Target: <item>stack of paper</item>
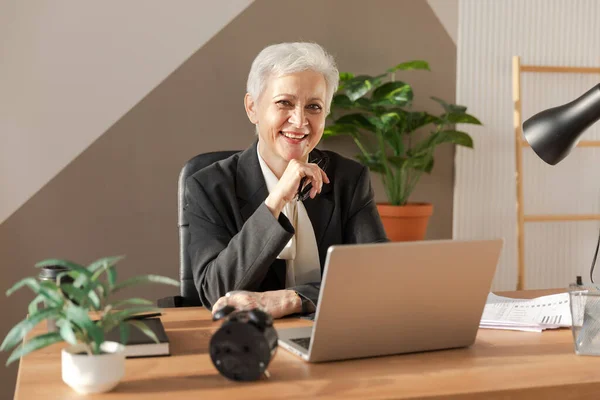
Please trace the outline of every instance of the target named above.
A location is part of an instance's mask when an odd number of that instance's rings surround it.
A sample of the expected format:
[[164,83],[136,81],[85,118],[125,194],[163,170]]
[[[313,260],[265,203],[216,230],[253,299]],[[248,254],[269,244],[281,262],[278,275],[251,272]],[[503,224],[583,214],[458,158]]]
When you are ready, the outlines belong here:
[[517,299],[499,296],[490,293],[485,305],[480,324],[480,328],[493,329],[501,329],[540,332],[546,329],[552,329],[564,327],[570,327],[572,324],[569,295],[568,293],[563,293],[531,299]]

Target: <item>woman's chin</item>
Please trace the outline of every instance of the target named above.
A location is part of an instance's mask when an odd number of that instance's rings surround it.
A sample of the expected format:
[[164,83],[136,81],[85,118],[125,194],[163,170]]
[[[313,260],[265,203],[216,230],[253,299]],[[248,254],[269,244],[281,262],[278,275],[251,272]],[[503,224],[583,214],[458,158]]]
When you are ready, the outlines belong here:
[[309,152],[309,148],[304,142],[301,147],[297,145],[295,146],[284,145],[279,147],[279,153],[282,158],[289,162],[293,159],[300,160],[304,160]]

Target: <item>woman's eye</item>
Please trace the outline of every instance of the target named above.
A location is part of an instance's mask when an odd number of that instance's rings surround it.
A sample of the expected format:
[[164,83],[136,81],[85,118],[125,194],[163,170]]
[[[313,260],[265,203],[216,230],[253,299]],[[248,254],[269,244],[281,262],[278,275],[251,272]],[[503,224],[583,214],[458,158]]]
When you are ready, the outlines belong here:
[[292,105],[291,104],[289,101],[285,100],[281,100],[277,101],[277,104],[288,107]]
[[318,104],[312,104],[308,106],[308,110],[309,109],[312,111],[321,111],[322,109],[322,107]]

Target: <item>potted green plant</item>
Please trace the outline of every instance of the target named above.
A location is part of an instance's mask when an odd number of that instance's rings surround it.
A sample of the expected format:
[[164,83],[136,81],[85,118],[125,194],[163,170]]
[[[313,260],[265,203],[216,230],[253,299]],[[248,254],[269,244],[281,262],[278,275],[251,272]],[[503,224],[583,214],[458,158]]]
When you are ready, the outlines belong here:
[[[410,203],[409,198],[423,173],[430,173],[434,165],[434,150],[439,145],[449,143],[472,148],[474,143],[467,133],[455,129],[454,124],[461,123],[481,125],[479,120],[466,112],[466,107],[448,103],[436,97],[430,97],[442,106],[443,111],[438,115],[412,110],[413,88],[407,83],[396,79],[396,71],[419,70],[430,70],[427,61],[415,60],[396,65],[380,75],[374,76],[362,75],[356,76],[347,72],[340,74],[340,85],[332,100],[331,112],[328,116],[328,124],[324,131],[324,138],[342,135],[351,136],[360,153],[355,157],[372,171],[381,175],[388,201],[377,205],[387,235],[392,241],[415,240],[424,239],[428,221],[433,209],[431,203]],[[415,132],[430,127],[427,137],[419,139]]]
[[[159,311],[150,300],[139,298],[114,300],[113,295],[133,285],[148,283],[157,283],[178,286],[180,282],[158,275],[144,275],[117,282],[116,265],[123,256],[100,258],[86,267],[66,260],[48,259],[35,264],[39,268],[62,268],[55,281],[30,277],[22,279],[6,292],[7,297],[22,287],[29,287],[35,295],[28,308],[28,316],[10,330],[0,347],[3,352],[14,349],[8,360],[7,365],[31,352],[62,341],[71,345],[62,350],[62,380],[79,393],[96,393],[108,391],[116,386],[124,374],[125,355],[124,346],[119,343],[105,340],[106,334],[114,329],[119,329],[121,342],[126,344],[131,326],[138,329],[158,343],[157,337],[142,321],[129,318],[142,313]],[[53,320],[56,330],[49,327],[49,331],[24,341],[25,336],[37,325],[46,320]]]

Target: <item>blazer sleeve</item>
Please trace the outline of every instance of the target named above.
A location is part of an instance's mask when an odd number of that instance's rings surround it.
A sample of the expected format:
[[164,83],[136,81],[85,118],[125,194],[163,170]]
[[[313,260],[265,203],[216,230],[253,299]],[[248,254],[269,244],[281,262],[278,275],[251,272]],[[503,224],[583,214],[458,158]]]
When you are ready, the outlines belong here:
[[[356,185],[354,192],[351,196],[348,215],[343,235],[343,244],[349,244],[366,243],[385,242],[389,241],[385,233],[376,205],[367,167],[363,167],[362,171]],[[289,289],[295,290],[298,295],[310,301],[316,310],[320,289],[320,282],[300,285]]]
[[353,194],[351,204],[349,209],[348,218],[344,232],[344,244],[369,243],[385,242],[389,241],[386,235],[374,198],[374,192],[372,188],[368,168],[364,166]]
[[257,291],[274,260],[294,234],[294,228],[282,212],[277,220],[263,202],[246,221],[239,232],[233,233],[226,226],[224,219],[233,219],[233,216],[221,215],[223,208],[217,208],[200,183],[192,176],[186,181],[186,206],[185,210],[190,229],[190,242],[188,249],[195,284],[203,305],[209,309],[220,297],[233,290],[242,290]]

